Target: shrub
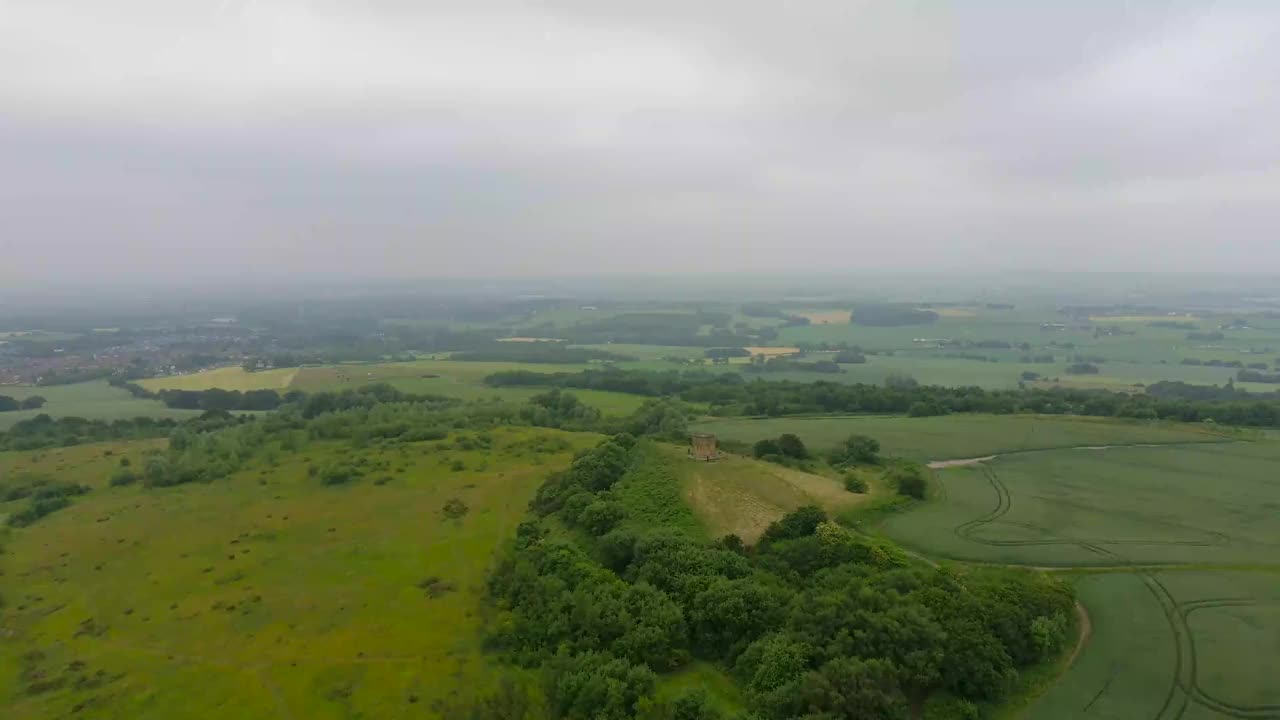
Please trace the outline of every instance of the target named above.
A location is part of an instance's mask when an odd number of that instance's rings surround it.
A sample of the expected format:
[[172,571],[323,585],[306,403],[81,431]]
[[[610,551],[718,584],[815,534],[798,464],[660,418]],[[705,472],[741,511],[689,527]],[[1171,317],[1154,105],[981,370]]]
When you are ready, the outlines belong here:
[[866,481],[862,478],[856,475],[848,474],[844,478],[844,486],[847,491],[852,493],[863,494],[867,493],[868,487]]
[[324,485],[335,485],[344,484],[359,479],[360,473],[353,467],[349,465],[336,465],[325,469],[321,474],[321,480]]
[[457,519],[466,515],[469,511],[469,507],[459,499],[452,498],[443,505],[442,511],[445,516],[451,519]]
[[797,435],[789,433],[780,436],[777,443],[782,455],[797,459],[805,459],[808,455],[807,448]]
[[890,478],[897,486],[898,494],[921,500],[925,499],[927,483],[923,474],[917,467],[909,466],[894,469],[890,474]]
[[611,501],[597,500],[584,508],[578,518],[579,524],[586,530],[594,536],[601,536],[613,529],[624,516],[625,512],[619,503]]
[[759,458],[781,455],[782,453],[775,439],[766,438],[757,441],[753,446],[752,452],[754,457]]
[[833,452],[830,459],[833,465],[839,465],[856,463],[861,464],[874,464],[879,462],[880,443],[873,438],[858,434],[853,434],[848,437],[841,448]]
[[126,468],[122,468],[114,473],[110,479],[110,486],[125,486],[133,484],[138,480],[137,474]]

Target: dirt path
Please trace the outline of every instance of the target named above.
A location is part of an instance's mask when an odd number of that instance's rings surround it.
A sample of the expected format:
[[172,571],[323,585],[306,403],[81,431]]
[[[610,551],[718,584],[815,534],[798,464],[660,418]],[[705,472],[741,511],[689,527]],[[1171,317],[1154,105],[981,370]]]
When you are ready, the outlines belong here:
[[[973,465],[994,460],[1005,455],[1016,455],[1039,452],[1074,450],[1097,451],[1112,449],[1164,447],[1209,444],[1219,444],[1216,442],[1192,441],[1183,442],[1155,443],[1140,443],[1101,445],[1087,445],[1023,449],[979,457],[938,460],[931,461],[926,465],[930,469],[943,469],[952,467]],[[1250,442],[1246,440],[1225,440],[1224,443],[1231,442]]]
[[1058,674],[1055,682],[1068,672],[1091,637],[1092,633],[1092,626],[1090,617],[1084,605],[1078,599],[1075,603],[1075,608],[1079,624],[1079,636],[1076,645],[1063,668]]
[[926,465],[930,469],[942,469],[952,467],[972,465],[990,461],[996,459],[1000,455],[990,455],[988,456],[973,458],[931,461]]

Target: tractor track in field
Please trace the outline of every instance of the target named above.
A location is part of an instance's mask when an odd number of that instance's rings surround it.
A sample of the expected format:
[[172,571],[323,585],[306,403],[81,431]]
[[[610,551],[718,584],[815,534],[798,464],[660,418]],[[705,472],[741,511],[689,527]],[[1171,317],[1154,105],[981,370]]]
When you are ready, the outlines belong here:
[[[990,547],[1073,545],[1112,562],[1104,566],[1036,566],[1014,563],[974,563],[980,565],[1026,568],[1049,572],[1080,571],[1129,571],[1140,577],[1164,614],[1174,649],[1172,675],[1161,705],[1151,720],[1181,720],[1194,705],[1236,720],[1280,720],[1280,704],[1242,705],[1216,697],[1200,686],[1200,670],[1195,637],[1187,620],[1193,612],[1222,607],[1249,607],[1259,604],[1256,599],[1236,597],[1207,598],[1180,603],[1160,578],[1161,573],[1182,570],[1210,570],[1198,564],[1138,564],[1115,551],[1124,546],[1156,545],[1198,547],[1229,545],[1231,539],[1225,534],[1175,522],[1156,522],[1172,529],[1201,533],[1204,540],[1127,540],[1055,538],[1047,527],[1004,520],[1012,508],[1011,492],[990,462],[1001,455],[984,457],[930,462],[928,467],[933,470],[976,465],[996,496],[994,507],[983,515],[955,526],[952,532],[959,538]],[[1002,522],[1046,535],[1045,539],[996,540],[979,537],[983,527]],[[1081,628],[1076,645],[1058,676],[1063,677],[1073,667],[1093,632],[1087,611],[1077,600]],[[1203,444],[1197,443],[1114,445],[1054,449],[1102,450],[1117,447],[1161,447]],[[1081,710],[1087,713],[1113,686],[1109,677]],[[1055,498],[1042,498],[1094,511],[1099,508]],[[1248,571],[1258,568],[1215,567],[1211,569]],[[945,486],[939,483],[942,497],[946,496]]]

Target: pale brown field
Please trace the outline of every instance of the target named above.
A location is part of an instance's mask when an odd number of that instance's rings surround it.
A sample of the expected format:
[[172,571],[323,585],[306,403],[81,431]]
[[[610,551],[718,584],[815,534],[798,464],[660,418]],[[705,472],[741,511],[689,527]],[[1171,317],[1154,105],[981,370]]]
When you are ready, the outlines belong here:
[[809,319],[810,323],[814,325],[830,324],[834,325],[839,324],[849,324],[851,321],[851,312],[848,310],[823,310],[819,311],[806,311],[794,313],[796,315]]
[[682,456],[675,459],[677,470],[681,475],[684,496],[713,537],[734,533],[749,543],[755,542],[770,524],[792,510],[804,505],[816,505],[834,513],[865,501],[870,496],[847,492],[837,480],[739,456],[727,455],[715,462],[695,462]]

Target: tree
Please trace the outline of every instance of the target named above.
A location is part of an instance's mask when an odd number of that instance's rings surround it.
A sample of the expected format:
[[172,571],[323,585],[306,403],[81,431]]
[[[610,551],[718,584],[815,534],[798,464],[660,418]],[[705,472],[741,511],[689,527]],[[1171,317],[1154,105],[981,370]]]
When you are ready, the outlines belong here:
[[47,401],[43,396],[37,395],[33,395],[24,399],[21,403],[21,408],[24,410],[39,409],[45,405]]
[[753,455],[757,458],[763,458],[771,456],[778,456],[782,455],[782,451],[777,440],[770,438],[766,438],[758,441],[753,445]]
[[927,483],[922,472],[916,466],[907,466],[893,469],[890,474],[890,478],[896,485],[899,494],[921,500],[925,499]]
[[731,580],[720,578],[695,597],[690,617],[693,627],[695,651],[707,657],[733,657],[763,633],[780,622],[783,616],[782,597],[772,589],[748,578]]
[[807,457],[808,453],[804,444],[797,435],[789,433],[779,436],[777,443],[778,447],[782,455],[797,459],[803,459]]
[[15,411],[21,409],[21,403],[12,397],[10,396],[0,395],[0,412]]
[[628,720],[634,716],[639,701],[651,694],[656,676],[647,667],[636,665],[603,653],[585,653],[571,657],[561,654],[553,660],[548,678],[547,697],[554,717],[570,720]]
[[623,507],[618,502],[602,500],[596,500],[584,508],[578,517],[578,523],[591,534],[598,537],[612,530],[625,515]]
[[854,464],[874,464],[879,462],[880,443],[873,438],[858,434],[853,434],[846,439],[841,447],[832,454],[831,461],[833,465]]

